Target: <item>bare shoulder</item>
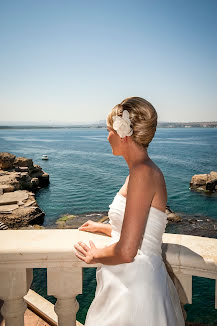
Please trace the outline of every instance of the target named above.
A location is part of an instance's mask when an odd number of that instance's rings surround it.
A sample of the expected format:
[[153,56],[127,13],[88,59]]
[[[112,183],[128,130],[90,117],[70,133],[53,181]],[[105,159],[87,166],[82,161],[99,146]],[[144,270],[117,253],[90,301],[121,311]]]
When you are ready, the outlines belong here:
[[138,165],[134,167],[133,168],[130,174],[130,178],[134,180],[133,184],[139,186],[139,184],[144,183],[144,185],[150,189],[154,194],[152,201],[152,206],[153,206],[163,211],[165,210],[167,201],[167,195],[166,184],[164,176],[160,168],[151,160],[146,163],[143,163]]
[[152,161],[153,169],[152,174],[153,172],[153,177],[155,180],[156,186],[158,187],[162,185],[165,187],[166,187],[165,179],[163,173],[159,167]]
[[152,201],[152,206],[160,210],[165,211],[167,202],[167,192],[165,179],[163,173],[159,167],[152,161],[151,160],[150,165],[152,170],[151,171],[153,184],[155,188],[155,194]]
[[131,168],[130,171],[128,186],[128,188],[130,187],[131,189],[134,188],[134,191],[143,191],[144,188],[147,187],[152,190],[154,190],[155,186],[154,183],[153,167],[149,164],[143,163],[139,163]]
[[141,190],[144,195],[144,197],[148,195],[145,192],[145,188],[149,188],[149,192],[153,192],[154,196],[153,195],[152,206],[153,206],[161,210],[165,210],[167,199],[167,194],[166,185],[165,181],[164,176],[160,168],[151,160],[146,163],[141,163],[133,167],[130,171],[130,175],[127,176],[124,184],[119,191],[123,196],[128,197],[128,187],[131,182],[131,188],[134,193],[141,192]]
[[157,165],[152,161],[145,163],[141,163],[133,167],[131,170],[130,176],[132,176],[136,178],[145,178],[146,181],[151,180],[153,182],[160,177],[160,178],[163,177],[163,174]]
[[131,169],[130,173],[126,178],[124,184],[119,191],[120,193],[126,197],[127,197],[129,181],[130,183],[130,180],[132,184],[132,179],[138,179],[137,180],[136,183],[139,179],[141,182],[143,179],[147,181],[146,182],[148,181],[147,178],[148,177],[151,175],[151,170],[150,168],[145,166],[142,163],[141,165],[137,165],[137,166]]
[[134,169],[138,173],[143,173],[145,174],[152,173],[153,177],[163,177],[163,174],[160,168],[151,160],[145,163],[141,163],[135,166]]

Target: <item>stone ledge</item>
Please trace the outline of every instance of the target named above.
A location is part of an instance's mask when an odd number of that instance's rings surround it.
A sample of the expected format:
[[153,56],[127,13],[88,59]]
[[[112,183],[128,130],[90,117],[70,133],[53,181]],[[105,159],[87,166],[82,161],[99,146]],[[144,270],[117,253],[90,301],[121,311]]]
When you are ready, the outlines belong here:
[[39,316],[46,321],[51,325],[57,325],[57,316],[54,310],[54,305],[44,298],[32,290],[30,289],[24,299],[26,301],[28,308],[29,308]]

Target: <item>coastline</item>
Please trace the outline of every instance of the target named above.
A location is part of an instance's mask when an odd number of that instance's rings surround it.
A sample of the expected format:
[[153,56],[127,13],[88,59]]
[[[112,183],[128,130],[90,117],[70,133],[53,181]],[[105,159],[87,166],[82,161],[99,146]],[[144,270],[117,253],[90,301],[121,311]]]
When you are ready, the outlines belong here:
[[[170,215],[165,231],[167,233],[175,233],[179,234],[192,235],[204,237],[217,238],[217,220],[213,218],[207,216],[197,215],[187,215],[183,213],[179,212],[179,213],[175,212],[170,209],[167,213],[167,216]],[[89,219],[96,222],[108,223],[109,220],[108,215],[108,211],[91,211],[81,214],[65,214],[55,221],[55,223],[45,226],[30,226],[27,228],[34,228],[57,229],[76,229]]]

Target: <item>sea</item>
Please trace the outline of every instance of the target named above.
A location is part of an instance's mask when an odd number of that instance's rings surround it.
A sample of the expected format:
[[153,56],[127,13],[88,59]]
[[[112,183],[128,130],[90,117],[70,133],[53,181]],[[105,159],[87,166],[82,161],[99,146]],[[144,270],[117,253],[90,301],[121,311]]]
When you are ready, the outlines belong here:
[[[123,184],[128,174],[128,166],[122,157],[113,155],[108,141],[106,128],[60,128],[22,129],[0,129],[0,152],[10,152],[18,157],[22,156],[33,159],[34,164],[40,165],[50,176],[50,185],[37,191],[36,198],[39,205],[45,213],[44,227],[53,227],[57,219],[66,214],[80,214],[107,211],[116,193]],[[217,219],[217,198],[215,194],[208,195],[204,193],[194,192],[189,189],[190,178],[195,174],[202,174],[217,170],[217,128],[158,128],[154,138],[149,147],[148,152],[151,159],[157,164],[164,174],[167,186],[168,198],[168,204],[173,211],[182,215],[209,217]],[[215,287],[215,280],[197,277],[193,277],[193,299],[192,304],[186,304],[185,309],[187,313],[187,321],[217,325],[217,311],[214,307]],[[83,293],[77,296],[80,307],[77,316],[77,320],[84,324],[87,311],[94,297],[96,285],[96,280],[95,276],[96,268],[83,268]],[[32,288],[54,303],[56,299],[46,295],[46,269],[34,269],[34,279]],[[43,154],[48,155],[49,160],[45,161],[41,159]]]

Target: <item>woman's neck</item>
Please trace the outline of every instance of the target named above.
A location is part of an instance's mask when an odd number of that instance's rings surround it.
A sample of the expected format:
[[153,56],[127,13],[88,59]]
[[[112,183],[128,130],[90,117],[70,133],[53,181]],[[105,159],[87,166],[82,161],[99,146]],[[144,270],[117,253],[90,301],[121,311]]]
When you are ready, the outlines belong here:
[[141,149],[140,147],[136,146],[130,146],[129,150],[125,153],[123,155],[124,158],[127,163],[129,170],[130,170],[137,165],[141,163],[144,163],[150,161],[150,159],[147,152],[147,149]]

